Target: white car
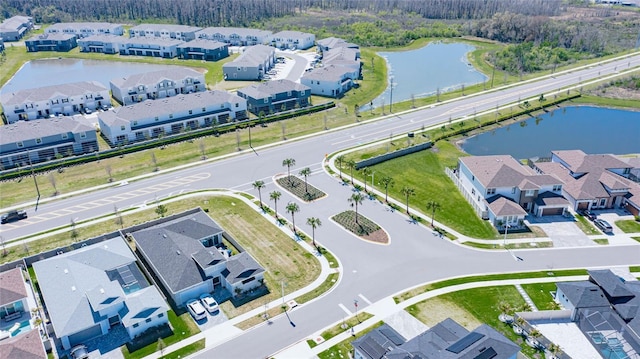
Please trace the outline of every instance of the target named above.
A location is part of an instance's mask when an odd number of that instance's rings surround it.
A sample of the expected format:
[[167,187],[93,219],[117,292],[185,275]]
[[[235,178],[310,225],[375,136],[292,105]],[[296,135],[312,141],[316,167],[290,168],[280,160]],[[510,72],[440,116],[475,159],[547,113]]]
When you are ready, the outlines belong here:
[[207,317],[205,309],[201,303],[200,302],[200,301],[194,299],[188,302],[187,305],[188,310],[192,316],[196,321],[203,319]]
[[209,294],[205,294],[201,295],[200,300],[203,306],[212,314],[219,311],[219,306],[215,299]]

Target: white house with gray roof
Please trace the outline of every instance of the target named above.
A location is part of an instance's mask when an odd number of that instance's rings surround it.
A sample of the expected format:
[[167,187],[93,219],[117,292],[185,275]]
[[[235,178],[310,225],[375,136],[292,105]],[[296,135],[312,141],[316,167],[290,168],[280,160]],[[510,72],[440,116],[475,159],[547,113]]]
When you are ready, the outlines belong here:
[[246,48],[244,52],[232,62],[225,63],[222,67],[225,80],[231,81],[238,80],[248,80],[250,81],[261,80],[265,73],[271,69],[275,64],[276,56],[274,47],[263,45],[256,45]]
[[216,125],[247,118],[247,107],[246,100],[236,95],[223,91],[207,91],[190,94],[183,94],[153,101],[147,101],[115,108],[111,110],[98,113],[98,120],[102,135],[114,146],[120,144],[129,143],[153,138],[167,134],[176,134],[186,129],[194,129]]
[[182,307],[191,299],[197,299],[201,294],[210,293],[216,289],[223,287],[231,293],[236,294],[262,285],[264,270],[248,253],[239,248],[241,253],[230,257],[229,252],[223,245],[224,230],[199,207],[182,213],[152,221],[123,230],[135,241],[137,251],[154,274],[177,307]]
[[329,37],[317,41],[317,48],[318,52],[323,53],[330,50],[338,48],[350,48],[359,51],[359,45],[352,43],[350,43],[343,39],[334,37]]
[[25,167],[30,164],[48,161],[60,157],[90,153],[98,151],[97,137],[95,128],[84,123],[80,115],[72,117],[61,117],[49,118],[36,121],[21,121],[11,124],[0,126],[0,165],[5,169],[17,166]]
[[311,93],[315,95],[337,98],[343,96],[347,91],[353,87],[354,83],[354,79],[358,79],[359,72],[347,67],[334,65],[322,66],[306,73],[301,77],[300,82],[305,85],[311,88]]
[[77,42],[80,52],[90,52],[112,54],[116,54],[120,52],[120,48],[128,39],[118,35],[108,34],[98,34],[96,35],[92,35],[78,39]]
[[114,99],[123,105],[128,105],[150,99],[159,99],[178,95],[205,91],[206,87],[204,76],[201,72],[185,67],[173,67],[171,68],[131,75],[124,77],[113,79],[110,82],[111,93]]
[[189,41],[196,38],[195,33],[201,30],[201,28],[192,26],[169,24],[140,24],[129,29],[129,38],[140,37],[152,37],[170,39],[174,39],[184,41]]
[[64,350],[88,340],[108,333],[110,329],[116,326],[123,326],[131,339],[148,329],[168,323],[167,312],[168,306],[157,288],[149,284],[138,267],[135,257],[122,237],[116,237],[111,239],[32,263],[45,306],[56,336],[61,342]]
[[104,105],[110,105],[110,99],[109,90],[98,81],[85,81],[81,82],[69,83],[3,93],[0,98],[5,114],[7,123],[13,123],[20,120],[34,120],[62,114],[67,116],[83,112],[86,107],[93,110]]
[[124,32],[122,24],[116,24],[104,22],[65,22],[61,23],[56,23],[51,25],[45,29],[45,33],[62,33],[75,35],[78,39],[94,35],[105,34],[109,34],[122,36]]
[[296,108],[301,108],[309,105],[309,99],[311,95],[311,89],[307,86],[285,79],[267,81],[245,87],[236,91],[239,96],[247,100],[248,110],[256,115],[267,115]]
[[197,32],[195,37],[205,39],[214,40],[228,44],[232,46],[252,46],[262,44],[269,44],[273,32],[265,30],[248,28],[226,27],[207,27]]
[[189,59],[209,61],[217,61],[229,56],[228,44],[219,41],[202,38],[197,38],[197,39],[186,42],[178,46],[178,57],[181,59]]
[[6,42],[18,41],[24,37],[27,32],[33,28],[33,18],[26,16],[14,16],[4,20],[0,24],[0,37]]
[[315,44],[315,36],[314,34],[297,31],[280,31],[280,32],[273,34],[271,38],[271,44],[277,48],[282,49],[305,50],[314,46]]
[[185,42],[183,40],[170,38],[141,36],[140,37],[124,38],[122,42],[118,45],[120,55],[128,55],[157,57],[168,58],[174,58],[178,56],[178,52],[177,47]]

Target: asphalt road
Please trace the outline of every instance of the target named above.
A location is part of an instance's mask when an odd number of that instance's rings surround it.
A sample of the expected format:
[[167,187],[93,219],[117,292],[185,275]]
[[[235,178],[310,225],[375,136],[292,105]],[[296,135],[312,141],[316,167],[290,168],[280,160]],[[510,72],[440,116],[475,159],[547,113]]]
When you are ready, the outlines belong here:
[[359,310],[366,310],[369,304],[407,288],[428,281],[469,274],[568,268],[601,267],[636,264],[640,261],[640,248],[636,246],[610,246],[524,250],[517,253],[524,261],[517,261],[507,252],[480,251],[456,245],[447,240],[434,237],[429,230],[409,222],[402,214],[389,212],[386,207],[374,201],[366,201],[361,207],[361,212],[378,223],[390,233],[391,243],[386,246],[364,242],[346,232],[329,220],[331,216],[347,208],[351,189],[321,171],[321,162],[325,154],[404,132],[434,125],[494,108],[499,105],[545,94],[575,83],[640,65],[640,55],[632,58],[568,73],[490,93],[465,97],[430,108],[332,132],[311,136],[303,140],[287,141],[280,145],[152,177],[123,186],[110,188],[42,204],[36,213],[29,207],[30,219],[2,227],[2,236],[11,239],[69,223],[70,219],[81,220],[112,212],[115,206],[121,209],[151,203],[160,198],[186,191],[208,188],[226,188],[249,191],[257,196],[250,183],[260,178],[268,185],[263,191],[263,201],[275,187],[271,177],[287,170],[281,165],[284,158],[295,158],[296,166],[291,173],[297,173],[301,168],[310,167],[316,173],[309,178],[310,183],[329,193],[328,197],[309,204],[300,202],[284,192],[278,207],[282,210],[288,201],[297,201],[302,209],[296,216],[298,226],[310,232],[304,223],[307,217],[314,216],[322,219],[323,225],[315,231],[317,240],[335,253],[340,260],[344,271],[338,286],[320,299],[292,311],[288,317],[277,318],[272,325],[255,328],[232,340],[197,354],[198,358],[251,358],[266,357],[332,323],[354,309],[353,300],[359,300]]

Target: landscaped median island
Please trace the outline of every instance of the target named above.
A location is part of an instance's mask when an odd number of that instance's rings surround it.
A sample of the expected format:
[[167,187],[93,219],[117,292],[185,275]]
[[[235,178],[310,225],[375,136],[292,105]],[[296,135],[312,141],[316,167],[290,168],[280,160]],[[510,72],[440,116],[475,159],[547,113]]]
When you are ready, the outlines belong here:
[[286,190],[297,197],[306,202],[309,202],[325,197],[326,193],[309,184],[306,180],[304,181],[299,178],[295,176],[284,176],[276,179],[277,183]]
[[352,210],[348,210],[335,215],[330,218],[343,227],[357,236],[365,240],[381,244],[389,244],[389,235],[381,227],[366,217]]

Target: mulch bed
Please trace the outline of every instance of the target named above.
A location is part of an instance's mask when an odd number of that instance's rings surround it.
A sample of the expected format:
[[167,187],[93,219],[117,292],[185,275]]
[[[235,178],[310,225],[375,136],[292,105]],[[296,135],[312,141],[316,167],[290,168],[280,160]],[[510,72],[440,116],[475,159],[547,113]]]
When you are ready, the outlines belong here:
[[307,182],[306,191],[305,190],[305,181],[295,176],[287,177],[289,176],[286,176],[276,179],[276,182],[286,190],[299,198],[305,202],[309,202],[326,196],[326,194],[320,190],[313,186]]
[[389,243],[389,238],[387,233],[379,226],[374,222],[362,215],[358,213],[358,224],[355,220],[356,211],[349,210],[340,213],[332,217],[333,220],[345,228],[359,237],[365,240],[377,243],[385,244]]

